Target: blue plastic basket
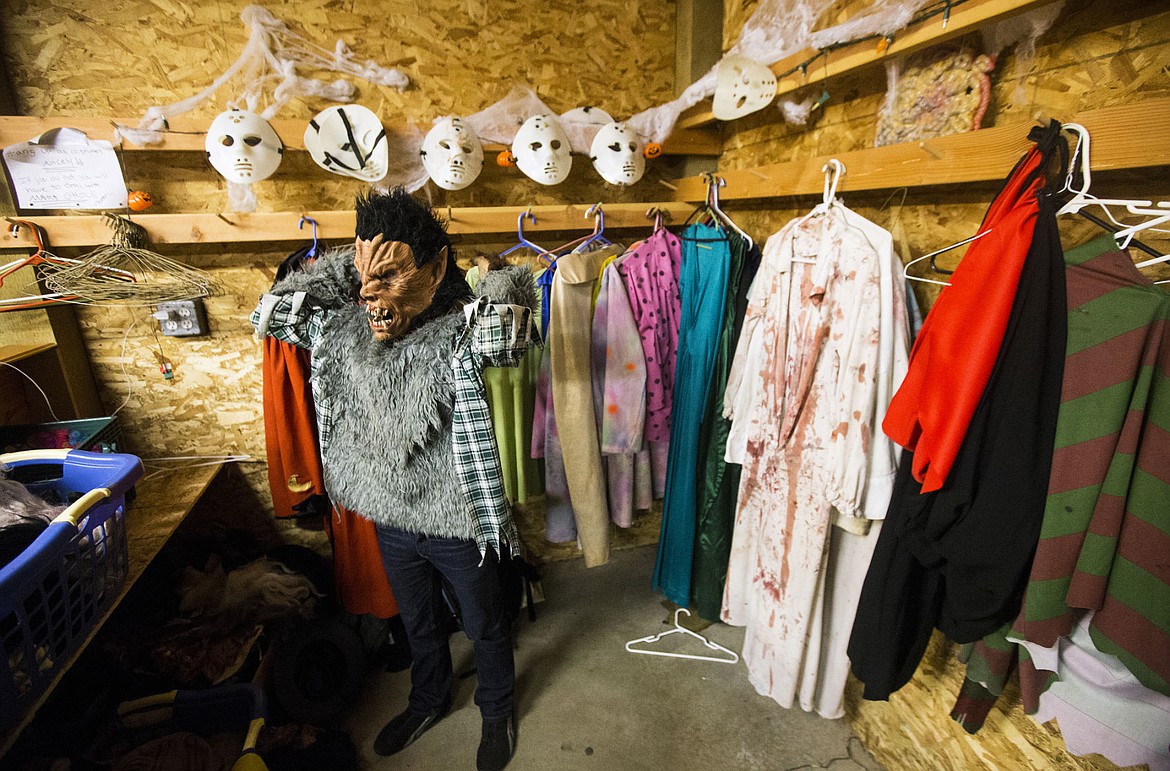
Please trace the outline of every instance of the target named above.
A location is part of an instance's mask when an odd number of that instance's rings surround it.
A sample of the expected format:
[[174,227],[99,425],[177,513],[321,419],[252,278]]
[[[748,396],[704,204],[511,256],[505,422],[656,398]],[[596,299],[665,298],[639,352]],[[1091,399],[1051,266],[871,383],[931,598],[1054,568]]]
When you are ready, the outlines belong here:
[[[128,571],[125,513],[126,494],[143,473],[139,458],[126,454],[106,454],[72,450],[35,450],[0,455],[0,464],[16,472],[36,470],[37,482],[26,485],[35,495],[72,502],[29,547],[0,571],[0,641],[3,645],[4,666],[0,679],[0,730],[7,730],[20,721],[84,642],[93,626],[115,600]],[[46,479],[46,470],[54,472]]]

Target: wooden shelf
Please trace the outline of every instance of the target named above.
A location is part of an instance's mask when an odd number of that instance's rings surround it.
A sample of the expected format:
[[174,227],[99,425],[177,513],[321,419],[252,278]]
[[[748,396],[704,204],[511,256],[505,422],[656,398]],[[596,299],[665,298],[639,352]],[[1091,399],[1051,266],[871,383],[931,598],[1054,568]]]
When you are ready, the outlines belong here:
[[[1002,179],[1028,147],[1027,135],[1033,124],[1021,123],[932,139],[823,156],[721,173],[728,185],[719,192],[723,200],[763,199],[820,193],[824,184],[822,168],[829,158],[838,158],[848,169],[841,188],[842,192],[997,181]],[[1170,166],[1170,145],[1160,139],[1170,131],[1170,97],[1082,112],[1067,119],[1084,124],[1093,136],[1091,163],[1094,171]],[[307,235],[297,227],[302,212],[267,212],[244,215],[207,213],[136,215],[134,220],[145,227],[154,244],[303,241]],[[586,225],[586,204],[521,207],[476,207],[439,209],[450,221],[449,231],[454,235],[514,234],[518,215],[527,210],[536,215],[536,223],[524,225],[526,232],[578,230]],[[655,205],[669,212],[674,222],[680,222],[691,213],[691,204],[705,200],[706,186],[702,176],[678,180],[668,202],[605,204],[607,229],[646,228],[646,209]],[[44,227],[53,247],[90,247],[108,242],[109,232],[100,216],[66,216],[26,217]],[[353,210],[304,212],[318,221],[319,239],[352,239],[356,220]],[[0,247],[32,247],[31,234],[24,228],[16,237],[6,231],[0,237]]]
[[[352,239],[356,223],[354,210],[299,212],[269,212],[246,214],[187,213],[179,214],[135,215],[132,220],[144,227],[154,245],[170,244],[289,241],[305,241],[308,232],[297,227],[303,213],[317,220],[319,239]],[[525,232],[579,230],[590,226],[591,219],[585,216],[590,205],[547,205],[527,207],[475,207],[439,209],[439,213],[449,219],[449,232],[455,235],[472,234],[515,234],[518,215],[530,210],[536,218],[536,223],[525,222]],[[88,247],[108,243],[110,233],[101,216],[35,216],[21,218],[43,226],[52,247]],[[645,213],[652,205],[667,210],[676,223],[691,213],[690,205],[676,201],[663,203],[603,204],[606,229],[645,228],[651,225]],[[22,229],[16,237],[6,229],[0,237],[0,247],[35,247],[29,229]]]
[[[91,139],[101,139],[114,142],[115,124],[134,127],[138,119],[57,116],[47,117],[21,116],[0,116],[0,148],[28,140],[50,129],[68,127],[83,131]],[[135,145],[127,139],[121,148],[128,152],[153,152],[162,151],[205,152],[205,135],[211,119],[176,117],[169,121],[170,130],[164,133],[162,143],[149,145]],[[714,128],[679,128],[663,145],[663,154],[671,155],[718,156],[722,152],[720,132]],[[303,134],[308,121],[295,119],[274,119],[270,122],[287,150],[304,151]],[[504,144],[484,143],[485,154],[494,154],[504,149]]]
[[25,359],[42,352],[54,349],[57,345],[52,342],[26,345],[13,344],[0,346],[0,362],[7,363],[13,363]]
[[[822,168],[830,157],[844,162],[847,172],[841,183],[841,192],[995,181],[1002,180],[1030,145],[1026,137],[1033,124],[1021,123],[926,140],[823,156],[720,173],[727,183],[719,192],[721,200],[763,199],[791,195],[820,194],[823,189],[824,175]],[[1092,110],[1068,116],[1067,121],[1082,123],[1092,136],[1091,164],[1094,171],[1170,166],[1170,144],[1163,139],[1170,130],[1170,98],[1163,98]],[[702,201],[707,193],[703,177],[691,177],[676,181],[677,190],[671,197],[681,201]]]
[[126,521],[129,566],[127,576],[110,608],[97,620],[76,652],[64,664],[41,696],[32,704],[24,717],[2,740],[0,747],[0,759],[8,752],[23,730],[28,726],[60,681],[81,656],[87,647],[170,537],[190,512],[223,465],[222,464],[180,469],[138,482],[136,500],[127,506]]
[[[873,40],[861,42],[832,51],[809,66],[805,75],[799,72],[786,75],[778,81],[776,95],[781,96],[836,76],[881,65],[892,56],[903,56],[945,42],[1038,7],[1049,4],[1054,0],[969,0],[953,9],[944,30],[941,16],[935,16],[915,27],[898,33],[883,53]],[[716,122],[709,103],[695,107],[683,114],[677,125],[681,129],[694,129],[710,125]],[[805,49],[771,65],[773,71],[779,76],[807,61],[817,53],[816,49]]]

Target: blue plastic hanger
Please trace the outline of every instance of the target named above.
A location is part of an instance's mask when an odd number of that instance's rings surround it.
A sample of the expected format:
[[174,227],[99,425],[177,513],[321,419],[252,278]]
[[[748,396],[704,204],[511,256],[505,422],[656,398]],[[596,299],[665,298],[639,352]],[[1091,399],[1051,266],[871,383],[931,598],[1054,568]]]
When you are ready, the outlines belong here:
[[296,226],[298,230],[304,230],[304,222],[310,222],[312,226],[312,245],[304,255],[308,257],[317,257],[317,221],[306,214],[301,214],[301,220]]
[[501,252],[499,256],[504,256],[513,252],[521,248],[528,248],[543,254],[547,254],[549,250],[542,247],[527,240],[524,235],[523,226],[523,221],[527,218],[535,225],[536,219],[529,209],[523,212],[518,216],[517,223],[517,231],[518,243]]

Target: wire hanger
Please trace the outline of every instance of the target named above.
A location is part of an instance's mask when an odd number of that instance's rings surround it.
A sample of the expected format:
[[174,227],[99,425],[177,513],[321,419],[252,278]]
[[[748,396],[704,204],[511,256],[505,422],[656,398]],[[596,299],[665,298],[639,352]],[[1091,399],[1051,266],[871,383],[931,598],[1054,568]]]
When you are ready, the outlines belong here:
[[950,282],[937,280],[912,275],[908,272],[911,266],[924,260],[929,260],[931,269],[935,272],[946,275],[951,275],[954,271],[938,267],[935,258],[939,255],[970,243],[990,233],[990,229],[956,243],[934,251],[910,261],[904,266],[903,275],[907,280],[944,286],[951,286]]
[[[32,232],[36,247],[35,253],[0,266],[0,286],[3,286],[4,280],[17,271],[30,266],[34,268],[42,266],[75,267],[80,264],[80,260],[59,257],[47,250],[47,237],[43,228],[35,223],[25,220],[5,217],[10,224],[8,229],[11,236],[15,237],[21,227],[26,227]],[[42,294],[0,299],[0,312],[30,309],[77,301],[78,295],[60,292],[49,292]],[[130,272],[124,270],[102,266],[94,266],[97,271],[123,281],[132,282],[136,280]]]
[[306,258],[314,258],[317,256],[318,244],[318,232],[317,234],[318,223],[312,218],[306,215],[302,215],[297,228],[301,230],[306,222],[311,223],[312,227],[312,245],[306,253]]
[[[627,651],[633,653],[734,664],[739,662],[739,654],[725,647],[711,641],[699,634],[680,625],[679,620],[679,614],[684,613],[691,615],[688,609],[680,607],[674,613],[674,627],[660,633],[628,641],[624,646]],[[731,658],[720,656],[707,656],[637,648],[631,647],[640,644],[652,644],[668,636],[680,633],[694,638],[702,642],[708,649],[728,654]]]
[[523,223],[526,218],[534,225],[536,222],[536,217],[531,213],[531,209],[529,208],[520,213],[517,219],[517,235],[518,243],[500,252],[500,257],[505,256],[522,248],[529,248],[541,254],[549,254],[550,251],[530,241],[525,237],[523,229]]
[[755,245],[753,239],[734,222],[719,206],[719,188],[726,186],[726,182],[723,177],[709,173],[707,177],[708,191],[708,198],[707,207],[717,220],[729,227],[745,240],[750,251]]

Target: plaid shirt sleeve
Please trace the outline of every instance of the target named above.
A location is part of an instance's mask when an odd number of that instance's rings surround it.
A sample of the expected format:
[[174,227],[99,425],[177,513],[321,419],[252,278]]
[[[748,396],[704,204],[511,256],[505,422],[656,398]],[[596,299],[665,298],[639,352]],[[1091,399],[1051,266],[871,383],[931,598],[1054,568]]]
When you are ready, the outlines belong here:
[[519,536],[504,494],[501,467],[482,376],[484,366],[517,366],[532,342],[533,328],[532,311],[527,307],[492,303],[484,296],[464,307],[467,323],[455,347],[452,360],[456,390],[452,432],[452,441],[457,475],[471,514],[476,541],[483,557],[489,549],[502,556],[505,544],[513,557],[519,553]]
[[[313,351],[321,336],[327,312],[324,308],[308,303],[304,291],[281,295],[265,294],[249,318],[259,338],[270,336],[287,343]],[[320,390],[320,381],[316,376],[317,357],[312,357],[310,364],[311,379],[313,386],[314,407],[317,420],[319,440],[322,450],[328,445],[334,414],[332,401],[329,394]]]

